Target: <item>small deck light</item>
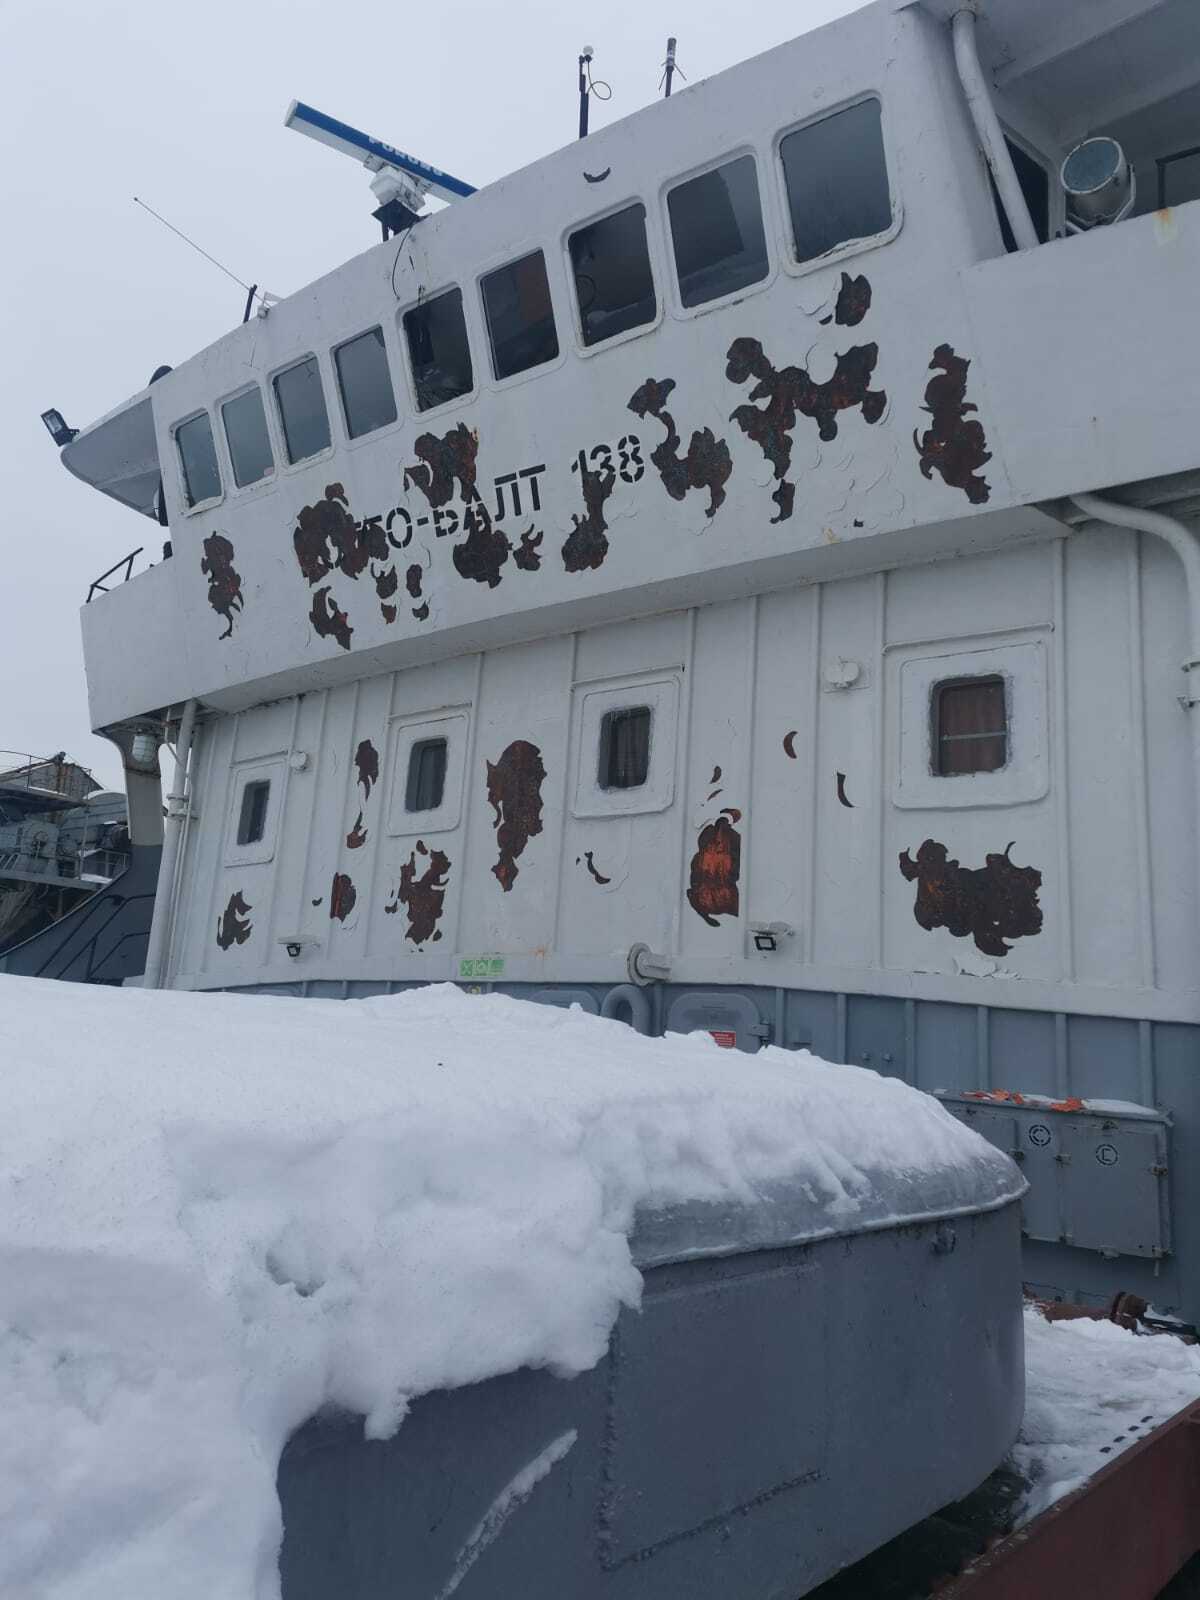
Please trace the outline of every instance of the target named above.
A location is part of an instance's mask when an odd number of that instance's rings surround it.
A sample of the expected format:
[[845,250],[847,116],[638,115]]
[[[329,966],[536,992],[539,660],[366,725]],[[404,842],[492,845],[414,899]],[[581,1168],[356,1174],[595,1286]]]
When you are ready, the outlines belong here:
[[77,435],[79,430],[71,428],[67,425],[61,413],[56,409],[52,408],[41,413],[41,419],[56,446],[62,447],[70,443]]

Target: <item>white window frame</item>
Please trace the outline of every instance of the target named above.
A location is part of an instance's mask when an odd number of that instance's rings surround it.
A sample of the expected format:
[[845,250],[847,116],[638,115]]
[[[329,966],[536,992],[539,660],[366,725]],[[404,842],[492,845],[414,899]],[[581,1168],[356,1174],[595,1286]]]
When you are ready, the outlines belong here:
[[[171,446],[180,489],[180,500],[184,516],[191,516],[208,510],[222,503],[226,494],[226,471],[232,480],[231,466],[222,459],[223,427],[216,422],[209,408],[200,406],[170,425]],[[179,429],[202,416],[207,417],[217,463],[220,490],[218,494],[193,504],[189,503],[189,494],[185,468],[177,437]]]
[[[230,867],[265,863],[273,859],[276,848],[279,820],[282,812],[287,763],[277,758],[269,760],[249,760],[234,767],[229,809],[227,815],[224,865]],[[266,780],[270,785],[267,810],[262,839],[242,845],[237,844],[237,834],[244,791],[249,783]]]
[[[674,800],[677,761],[679,680],[675,672],[663,672],[577,684],[573,691],[572,721],[577,754],[572,813],[578,819],[655,813],[668,809]],[[647,782],[634,788],[601,788],[598,769],[603,718],[607,712],[648,705],[652,713]]]
[[[273,424],[273,432],[278,438],[279,459],[276,474],[301,472],[333,455],[336,439],[333,413],[330,409],[326,370],[319,351],[309,348],[269,371],[264,381],[269,392],[270,402],[268,406],[269,426]],[[311,455],[292,461],[289,456],[285,423],[275,384],[276,380],[311,359],[315,361],[330,435],[329,444]],[[336,371],[331,378],[336,388]],[[340,396],[336,410],[340,411]]]
[[[888,653],[899,716],[898,762],[893,787],[893,804],[902,809],[959,809],[1029,803],[1043,798],[1049,791],[1048,705],[1046,647],[1044,639],[1030,633],[964,648],[963,643],[905,648]],[[1007,731],[1005,764],[998,769],[964,774],[939,774],[935,769],[933,698],[936,687],[943,682],[983,677],[1004,679]]]
[[[415,837],[451,831],[460,825],[470,722],[469,708],[459,707],[433,713],[420,713],[394,719],[389,734],[391,745],[391,771],[385,832],[390,837]],[[415,745],[432,739],[445,739],[447,744],[446,770],[441,804],[433,809],[409,812],[405,807],[409,762]]]

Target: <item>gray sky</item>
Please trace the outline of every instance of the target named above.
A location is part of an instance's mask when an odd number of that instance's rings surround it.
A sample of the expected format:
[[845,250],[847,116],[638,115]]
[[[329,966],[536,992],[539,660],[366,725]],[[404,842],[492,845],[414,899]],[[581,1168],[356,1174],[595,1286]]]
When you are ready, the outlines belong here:
[[0,0],[0,42],[8,67],[0,113],[5,248],[0,260],[5,381],[1,387],[0,472],[6,514],[0,539],[0,747],[45,754],[64,748],[108,785],[121,786],[116,752],[90,733],[77,612],[91,580],[140,543],[157,560],[162,534],[153,524],[78,483],[63,470],[38,414],[52,404],[80,428],[144,386],[155,366],[182,362],[241,319],[243,291],[132,203],[137,194],[247,281],[285,296],[377,240],[366,174],[350,161],[282,128],[287,104],[297,97],[481,186],[574,137],[576,56],[586,42],[596,47],[595,75],[612,83],[613,99],[592,105],[593,128],[618,119],[655,98],[667,33],[678,33],[678,62],[692,83],[850,10],[862,0],[763,0],[732,7],[724,0],[613,0],[593,8],[536,0],[447,0],[420,8],[363,0]]

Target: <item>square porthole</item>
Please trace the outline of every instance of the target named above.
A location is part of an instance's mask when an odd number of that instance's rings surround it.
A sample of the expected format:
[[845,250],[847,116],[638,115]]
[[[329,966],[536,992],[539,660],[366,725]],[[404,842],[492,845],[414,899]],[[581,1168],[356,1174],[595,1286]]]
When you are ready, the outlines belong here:
[[894,803],[901,808],[943,809],[1023,803],[1043,798],[1049,787],[1046,648],[1042,639],[1032,637],[972,650],[947,644],[935,655],[929,646],[899,648],[888,653],[889,702],[899,714],[897,770],[893,790]]
[[579,818],[657,812],[668,808],[674,797],[677,734],[678,683],[674,674],[575,687],[573,716],[578,757],[573,814]]
[[392,767],[386,832],[391,836],[422,835],[453,830],[461,821],[462,791],[466,761],[469,718],[465,711],[449,711],[434,715],[401,719],[392,728]]
[[226,831],[225,864],[229,866],[262,863],[273,858],[282,803],[285,770],[282,762],[258,763],[234,768],[234,783]]

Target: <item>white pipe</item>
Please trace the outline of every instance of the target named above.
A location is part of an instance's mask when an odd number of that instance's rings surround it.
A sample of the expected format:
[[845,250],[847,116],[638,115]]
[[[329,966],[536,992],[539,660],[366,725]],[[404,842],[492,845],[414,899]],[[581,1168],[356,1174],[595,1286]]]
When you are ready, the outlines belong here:
[[174,913],[175,883],[183,822],[189,808],[187,776],[197,704],[193,697],[186,702],[175,745],[175,770],[172,791],[167,794],[161,858],[142,986],[146,988],[161,988],[163,984],[165,961]]
[[[1125,505],[1094,494],[1084,493],[1070,497],[1073,504],[1094,521],[1127,530],[1139,531],[1162,539],[1176,554],[1183,565],[1188,616],[1188,655],[1181,667],[1189,675],[1200,672],[1200,541],[1181,521],[1164,513]],[[1194,817],[1196,824],[1197,870],[1200,875],[1200,680],[1196,680],[1198,692],[1180,698],[1191,719],[1194,780]],[[1198,879],[1198,908],[1200,912],[1200,883]]]
[[964,8],[955,14],[951,23],[956,66],[970,113],[1018,249],[1034,249],[1040,242],[999,121],[979,59],[976,32],[976,15],[973,9]]

